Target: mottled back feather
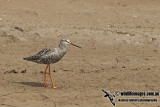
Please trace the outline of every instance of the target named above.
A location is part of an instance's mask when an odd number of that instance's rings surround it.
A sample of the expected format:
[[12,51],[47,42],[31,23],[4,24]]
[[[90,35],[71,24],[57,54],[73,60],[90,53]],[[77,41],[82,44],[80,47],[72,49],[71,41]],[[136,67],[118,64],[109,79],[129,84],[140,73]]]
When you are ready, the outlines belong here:
[[52,46],[52,47],[42,49],[42,50],[35,55],[28,57],[24,58],[24,60],[26,60],[38,63],[45,64],[50,64],[58,62],[66,53],[66,48],[62,47],[64,48],[62,48],[58,46],[56,47]]

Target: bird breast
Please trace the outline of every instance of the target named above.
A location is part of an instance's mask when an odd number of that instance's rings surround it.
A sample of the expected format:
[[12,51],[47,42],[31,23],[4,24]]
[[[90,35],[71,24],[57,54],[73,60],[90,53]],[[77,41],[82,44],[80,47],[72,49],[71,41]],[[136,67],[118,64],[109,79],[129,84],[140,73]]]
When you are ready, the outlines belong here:
[[66,49],[63,49],[58,51],[59,56],[60,60],[66,53]]
[[61,49],[60,51],[60,49],[56,49],[55,51],[51,53],[52,54],[47,57],[51,57],[49,59],[51,60],[47,62],[53,63],[56,63],[57,62],[66,54],[66,50],[65,49]]

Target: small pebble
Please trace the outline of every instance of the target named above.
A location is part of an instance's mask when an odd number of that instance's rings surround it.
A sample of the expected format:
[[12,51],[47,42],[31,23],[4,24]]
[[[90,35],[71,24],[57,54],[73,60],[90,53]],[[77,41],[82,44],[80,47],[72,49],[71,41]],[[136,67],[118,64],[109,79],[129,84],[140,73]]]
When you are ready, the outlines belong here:
[[152,41],[156,41],[157,39],[156,38],[152,38]]
[[125,68],[125,66],[122,66],[122,68]]
[[151,68],[148,68],[148,70],[151,70]]
[[26,73],[26,69],[24,70],[22,70],[21,73]]
[[17,27],[14,28],[22,32],[25,31],[20,27],[15,26]]
[[82,69],[79,70],[83,73],[86,72]]

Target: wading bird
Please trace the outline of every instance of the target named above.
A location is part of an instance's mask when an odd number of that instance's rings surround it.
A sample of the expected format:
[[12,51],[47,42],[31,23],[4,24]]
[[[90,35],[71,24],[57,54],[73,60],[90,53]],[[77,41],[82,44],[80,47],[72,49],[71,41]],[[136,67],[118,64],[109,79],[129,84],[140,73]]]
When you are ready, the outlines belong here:
[[25,60],[34,62],[42,64],[46,64],[47,65],[45,70],[44,73],[44,87],[47,87],[46,82],[46,72],[49,67],[49,75],[52,83],[52,87],[55,88],[56,88],[53,82],[50,71],[50,64],[52,64],[58,62],[66,53],[67,49],[67,45],[71,45],[75,46],[79,48],[81,48],[81,47],[76,45],[72,43],[71,43],[69,39],[61,39],[61,40],[58,46],[50,46],[52,47],[42,49],[42,50],[35,55],[29,57],[23,58]]

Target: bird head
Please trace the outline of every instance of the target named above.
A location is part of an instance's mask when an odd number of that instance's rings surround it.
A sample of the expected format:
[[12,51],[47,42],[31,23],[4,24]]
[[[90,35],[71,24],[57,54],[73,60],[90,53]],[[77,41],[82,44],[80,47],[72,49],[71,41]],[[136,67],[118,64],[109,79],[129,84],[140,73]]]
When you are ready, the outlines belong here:
[[61,39],[60,44],[62,44],[66,46],[67,45],[71,45],[79,48],[83,48],[79,46],[72,43],[71,43],[69,39]]

